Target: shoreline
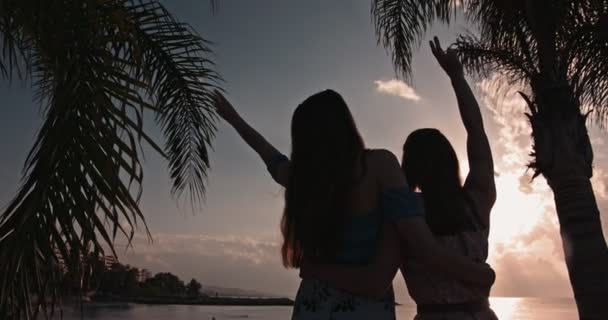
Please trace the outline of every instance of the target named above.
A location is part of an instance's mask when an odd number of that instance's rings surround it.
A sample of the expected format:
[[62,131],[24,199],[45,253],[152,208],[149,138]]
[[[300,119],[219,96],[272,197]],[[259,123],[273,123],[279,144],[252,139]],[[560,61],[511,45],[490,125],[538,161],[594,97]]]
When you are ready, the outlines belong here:
[[294,306],[294,301],[288,298],[248,298],[226,297],[204,297],[198,298],[174,297],[97,297],[86,303],[129,303],[153,305],[180,305],[223,306]]

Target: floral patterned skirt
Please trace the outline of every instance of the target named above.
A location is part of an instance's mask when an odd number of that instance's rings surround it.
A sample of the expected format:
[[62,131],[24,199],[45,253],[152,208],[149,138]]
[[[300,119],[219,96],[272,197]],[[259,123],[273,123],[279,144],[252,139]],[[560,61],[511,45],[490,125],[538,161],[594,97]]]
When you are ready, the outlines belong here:
[[498,319],[494,312],[490,309],[482,311],[474,312],[448,312],[442,313],[426,314],[422,315],[418,314],[413,320],[498,320]]
[[361,297],[333,288],[323,282],[313,279],[303,279],[297,294],[293,311],[292,320],[343,320],[348,319],[355,320],[364,319],[387,320],[396,320],[395,309],[394,294],[392,289],[387,293],[386,297],[380,300],[374,300]]

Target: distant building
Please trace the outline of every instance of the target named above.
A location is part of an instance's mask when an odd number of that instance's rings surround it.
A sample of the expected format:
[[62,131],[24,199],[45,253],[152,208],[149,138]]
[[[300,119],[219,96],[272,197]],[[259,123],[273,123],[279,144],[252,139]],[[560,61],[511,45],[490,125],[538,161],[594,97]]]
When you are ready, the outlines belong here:
[[[107,255],[105,256],[98,256],[97,259],[103,266],[104,271],[109,271],[113,269],[115,265],[119,263],[118,259],[113,255]],[[136,273],[136,278],[138,282],[142,283],[151,278],[153,276],[149,270],[141,268],[134,267],[132,268]],[[59,270],[64,274],[67,272],[67,268],[65,260],[62,254],[58,249],[54,249],[54,252]],[[88,265],[91,261],[83,258],[82,254],[80,254],[80,263],[84,266]]]
[[117,263],[119,263],[118,262],[117,258],[113,255],[109,255],[101,258],[103,261],[105,270],[111,270],[113,265]]
[[[119,263],[116,257],[112,255],[108,255],[106,256],[101,256],[97,258],[103,265],[104,270],[111,270],[114,264]],[[54,252],[59,269],[63,272],[67,272],[67,268],[66,264],[65,259],[59,249],[55,248]],[[85,259],[82,253],[79,253],[79,260],[82,265],[85,265],[91,262],[89,259]]]
[[151,273],[148,271],[150,270],[139,268],[134,268],[137,272],[137,281],[141,283],[151,278]]
[[53,251],[57,260],[57,265],[59,269],[63,273],[67,272],[67,268],[65,262],[65,261],[59,249],[55,248]]

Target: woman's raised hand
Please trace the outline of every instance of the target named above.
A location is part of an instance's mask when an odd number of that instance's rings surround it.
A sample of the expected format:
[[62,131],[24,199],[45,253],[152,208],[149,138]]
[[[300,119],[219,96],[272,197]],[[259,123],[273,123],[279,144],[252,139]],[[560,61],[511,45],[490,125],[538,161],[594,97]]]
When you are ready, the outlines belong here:
[[215,89],[214,92],[214,105],[218,114],[225,120],[229,123],[231,123],[235,120],[239,119],[239,115],[232,105],[219,90]]
[[431,50],[440,65],[444,70],[450,77],[461,76],[464,74],[463,67],[454,49],[449,49],[445,52],[442,48],[438,38],[434,37],[433,41],[429,42]]

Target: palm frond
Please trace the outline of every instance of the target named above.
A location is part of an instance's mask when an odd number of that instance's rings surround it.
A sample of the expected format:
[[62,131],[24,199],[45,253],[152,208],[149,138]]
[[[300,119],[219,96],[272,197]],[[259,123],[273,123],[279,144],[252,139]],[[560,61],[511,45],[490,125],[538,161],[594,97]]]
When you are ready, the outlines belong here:
[[11,78],[15,70],[21,79],[26,73],[24,64],[27,60],[25,56],[28,52],[27,39],[24,38],[21,27],[16,20],[17,5],[14,1],[2,0],[0,3],[0,45],[2,49],[0,53],[0,78]]
[[515,26],[521,25],[521,21],[526,19],[525,8],[525,0],[507,1],[509,0],[465,0],[463,4],[465,13],[468,20],[478,27],[480,34],[494,43],[500,43],[504,41],[505,37],[513,37]]
[[[467,19],[479,33],[475,36],[469,34],[461,36],[457,41],[460,56],[469,72],[482,76],[498,72],[513,81],[531,85],[541,83],[549,88],[562,88],[571,92],[572,97],[578,101],[576,105],[586,106],[595,110],[592,116],[601,124],[608,123],[608,28],[608,0],[462,0],[460,4]],[[448,22],[456,4],[449,1],[374,0],[372,4],[372,12],[379,42],[390,52],[397,72],[409,80],[411,76],[411,61],[413,49],[419,42],[427,27],[435,21]]]
[[604,0],[506,1],[480,0],[463,1],[467,19],[479,29],[479,36],[462,35],[457,42],[461,57],[469,72],[484,76],[497,71],[512,81],[521,81],[528,84],[538,81],[541,74],[545,77],[550,76],[555,86],[571,91],[573,97],[579,101],[579,105],[594,109],[592,116],[602,125],[608,121],[608,68],[606,59],[608,47],[608,1]]
[[[143,222],[143,215],[137,205],[139,190],[131,190],[124,180],[134,180],[138,187],[143,180],[135,136],[137,127],[124,106],[142,105],[143,101],[138,95],[139,83],[128,76],[123,61],[112,61],[117,57],[107,51],[108,39],[117,35],[103,32],[114,28],[110,25],[104,26],[107,8],[100,7],[83,16],[78,7],[52,8],[40,4],[41,9],[50,14],[46,21],[42,17],[29,27],[38,35],[32,63],[37,82],[46,103],[46,119],[26,162],[26,177],[20,190],[4,212],[0,221],[0,250],[3,262],[1,274],[12,274],[16,277],[4,277],[0,282],[0,306],[10,309],[0,311],[21,318],[35,317],[38,304],[46,308],[46,297],[58,298],[61,289],[57,281],[59,255],[64,259],[67,269],[76,269],[81,264],[80,255],[69,254],[74,251],[83,255],[90,244],[103,254],[103,244],[108,245],[114,254],[113,241],[117,230],[121,230],[127,238],[131,238],[139,220]],[[62,34],[68,38],[57,44],[50,33],[58,30],[73,30]],[[59,9],[68,17],[61,21],[53,21],[53,11]],[[123,219],[129,224],[130,230],[123,229]],[[39,298],[34,304],[30,294],[34,294]],[[139,109],[134,107],[132,112],[137,113]]]
[[531,75],[538,66],[536,59],[537,43],[527,22],[524,1],[503,1],[481,0],[470,0],[464,2],[466,17],[478,30],[479,34],[477,37],[486,47],[501,48],[508,49],[518,54],[519,58]]
[[[138,148],[144,141],[169,159],[175,190],[179,192],[188,186],[192,194],[201,195],[204,191],[205,176],[208,169],[208,147],[214,131],[210,92],[220,77],[212,70],[213,64],[206,58],[210,53],[208,43],[184,24],[178,22],[156,1],[98,0],[64,1],[37,0],[19,1],[0,0],[2,5],[10,2],[15,9],[9,22],[14,23],[16,31],[9,34],[0,19],[0,36],[4,39],[28,39],[23,43],[28,54],[23,56],[33,79],[37,97],[44,107],[45,121],[27,158],[22,186],[0,218],[0,273],[14,276],[0,278],[0,316],[32,319],[40,309],[52,312],[62,293],[60,260],[65,262],[65,271],[74,273],[82,269],[82,257],[104,255],[107,247],[115,255],[113,243],[119,232],[130,242],[138,225],[146,228],[144,216],[138,206],[143,175]],[[143,131],[143,119],[146,112],[154,112],[167,137],[167,154]],[[3,57],[16,57],[16,44]]]
[[374,0],[372,3],[372,15],[378,40],[387,50],[390,54],[398,75],[403,77],[407,81],[411,81],[412,63],[412,56],[413,52],[419,45],[430,23],[437,19],[445,22],[449,22],[458,1],[452,0],[430,0],[426,1],[408,0]]
[[534,76],[534,68],[528,65],[527,57],[522,54],[514,54],[509,47],[500,47],[490,42],[479,39],[472,35],[461,35],[455,43],[458,55],[464,66],[470,74],[486,77],[497,72],[511,82],[521,82],[528,83]]
[[608,121],[608,1],[580,1],[587,3],[588,8],[581,8],[579,3],[573,7],[568,19],[563,24],[559,34],[562,45],[561,50],[562,58],[568,66],[568,78],[573,86],[576,97],[580,98],[583,105],[591,107],[594,111],[589,115],[603,127]]
[[213,64],[207,57],[210,53],[208,42],[203,39],[186,24],[176,22],[171,14],[157,1],[127,1],[127,9],[132,18],[135,36],[138,40],[139,49],[143,55],[143,73],[149,83],[148,92],[153,97],[158,110],[158,119],[167,138],[166,151],[168,156],[174,193],[180,194],[187,188],[193,199],[204,196],[206,174],[209,164],[208,152],[215,129],[215,116],[212,104],[212,92],[220,78],[212,68]]
[[218,12],[219,8],[219,0],[210,0],[211,11],[214,13]]

